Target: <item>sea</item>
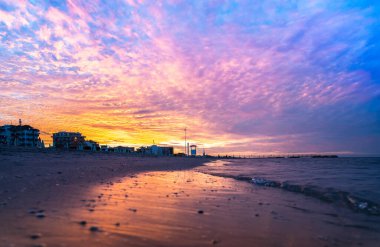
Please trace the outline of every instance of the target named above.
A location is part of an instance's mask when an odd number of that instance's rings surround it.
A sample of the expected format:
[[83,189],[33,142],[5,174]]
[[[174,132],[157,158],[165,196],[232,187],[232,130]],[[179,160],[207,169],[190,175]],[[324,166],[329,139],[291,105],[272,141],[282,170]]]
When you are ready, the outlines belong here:
[[357,157],[353,158],[344,157],[334,158],[302,158],[264,158],[220,160],[211,162],[200,168],[201,172],[216,176],[227,177],[252,183],[253,186],[264,186],[276,188],[317,198],[324,201],[351,208],[353,210],[371,215],[380,216],[380,158],[361,158]]

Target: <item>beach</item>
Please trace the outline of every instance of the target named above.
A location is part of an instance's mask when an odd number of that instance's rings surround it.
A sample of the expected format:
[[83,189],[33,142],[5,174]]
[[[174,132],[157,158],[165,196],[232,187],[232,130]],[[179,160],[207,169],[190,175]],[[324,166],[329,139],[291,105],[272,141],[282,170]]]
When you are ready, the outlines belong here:
[[211,175],[204,172],[204,167],[226,161],[219,161],[202,158],[156,157],[130,157],[125,155],[84,152],[60,152],[6,149],[1,149],[0,154],[0,220],[0,246],[377,246],[379,239],[379,217],[355,212],[349,209],[324,202],[315,198],[268,187],[259,186],[229,178]]

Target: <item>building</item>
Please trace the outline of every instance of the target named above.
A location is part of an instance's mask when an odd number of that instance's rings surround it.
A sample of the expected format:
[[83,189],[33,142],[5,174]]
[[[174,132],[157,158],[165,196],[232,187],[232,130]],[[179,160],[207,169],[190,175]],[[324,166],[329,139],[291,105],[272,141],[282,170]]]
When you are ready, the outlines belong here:
[[114,148],[114,152],[117,153],[133,153],[135,151],[134,147],[126,147],[122,146],[118,146]]
[[141,147],[137,149],[137,153],[140,153],[144,155],[164,156],[173,156],[174,152],[174,148],[172,147],[163,147],[155,145],[151,145],[153,146]]
[[52,137],[53,139],[53,147],[58,149],[75,150],[83,150],[85,145],[85,136],[82,136],[82,134],[78,132],[71,132],[61,131],[63,132],[54,133]]
[[108,152],[109,151],[109,147],[106,145],[101,145],[100,148],[101,151],[104,152]]
[[171,147],[167,146],[169,147],[161,147],[162,151],[162,155],[165,156],[173,156],[174,154],[174,149],[175,148]]
[[7,145],[9,145],[8,146],[13,144],[14,147],[12,135],[11,128],[13,125],[5,125],[0,127],[0,144]]
[[90,140],[88,141],[86,141],[82,144],[83,146],[82,150],[87,151],[99,151],[100,149],[100,147],[98,143],[94,141]]
[[144,154],[144,155],[148,153],[148,147],[142,147],[144,146],[140,147],[136,149],[136,153],[143,154]]
[[43,148],[45,143],[39,138],[40,131],[28,125],[22,125],[20,120],[20,125],[5,125],[0,127],[0,144],[9,146],[30,147],[36,147]]
[[141,147],[137,149],[137,152],[142,154],[145,155],[149,155],[162,156],[162,151],[160,147],[156,145],[152,145],[152,146]]

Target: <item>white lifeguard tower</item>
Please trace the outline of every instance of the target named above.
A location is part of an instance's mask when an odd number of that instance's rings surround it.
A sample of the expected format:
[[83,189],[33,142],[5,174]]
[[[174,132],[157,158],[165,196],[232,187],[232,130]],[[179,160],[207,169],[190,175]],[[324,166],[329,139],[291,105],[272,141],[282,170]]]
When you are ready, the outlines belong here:
[[190,152],[191,156],[196,156],[196,150],[197,146],[193,144],[194,145],[190,145]]

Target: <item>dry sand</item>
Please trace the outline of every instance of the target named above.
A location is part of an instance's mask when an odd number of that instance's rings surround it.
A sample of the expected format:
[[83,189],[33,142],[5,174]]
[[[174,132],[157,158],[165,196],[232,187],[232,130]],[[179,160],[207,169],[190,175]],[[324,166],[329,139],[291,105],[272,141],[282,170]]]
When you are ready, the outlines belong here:
[[[141,158],[112,154],[98,154],[59,152],[48,153],[0,151],[0,246],[253,246],[379,246],[379,219],[355,214],[345,209],[341,209],[314,199],[270,188],[256,187],[247,183],[227,178],[216,177],[201,173],[195,167],[209,161],[201,159],[171,158]],[[362,227],[372,225],[373,228]]]

